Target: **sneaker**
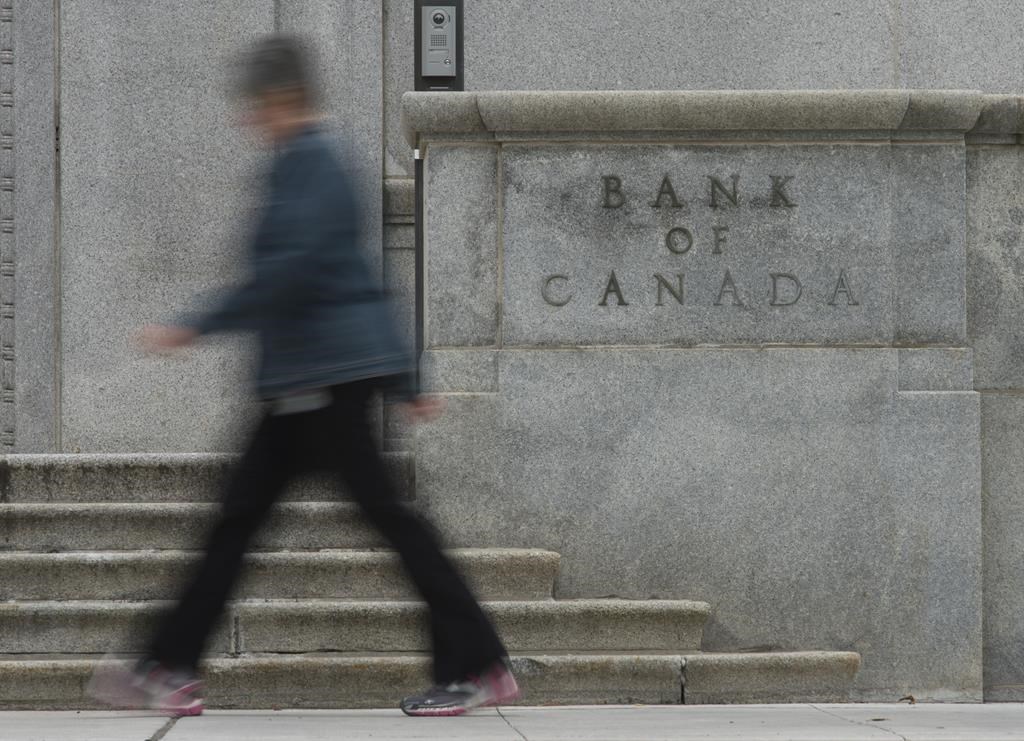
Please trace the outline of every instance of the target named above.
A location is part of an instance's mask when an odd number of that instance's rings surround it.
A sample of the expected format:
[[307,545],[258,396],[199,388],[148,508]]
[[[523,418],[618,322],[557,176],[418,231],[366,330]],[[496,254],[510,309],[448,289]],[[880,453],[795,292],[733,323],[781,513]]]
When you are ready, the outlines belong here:
[[105,704],[124,709],[150,709],[175,717],[200,715],[203,711],[203,702],[200,696],[203,684],[196,676],[188,672],[171,670],[152,660],[145,660],[131,666],[119,662],[102,661],[91,678],[86,690],[89,696]]
[[519,697],[520,690],[506,660],[494,663],[481,677],[471,677],[459,682],[435,686],[423,693],[405,698],[401,703],[401,710],[408,716],[458,716],[478,707],[492,706],[510,702]]

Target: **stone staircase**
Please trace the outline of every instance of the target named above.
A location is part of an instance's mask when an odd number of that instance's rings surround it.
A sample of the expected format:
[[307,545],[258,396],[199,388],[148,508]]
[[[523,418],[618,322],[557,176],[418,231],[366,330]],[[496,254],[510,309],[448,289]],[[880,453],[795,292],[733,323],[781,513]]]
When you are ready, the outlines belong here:
[[[0,708],[90,708],[82,689],[95,662],[109,652],[130,655],[141,650],[151,622],[175,595],[216,508],[217,484],[232,459],[228,455],[15,455],[0,459]],[[270,526],[258,536],[245,577],[210,643],[208,703],[216,707],[390,707],[400,696],[428,684],[424,609],[415,599],[395,557],[363,523],[354,505],[334,499],[328,483],[312,480],[298,485],[278,508]],[[837,652],[746,654],[706,654],[699,651],[709,605],[695,601],[554,600],[559,555],[550,551],[515,549],[457,549],[451,553],[493,617],[511,653],[527,704],[838,701],[847,699],[860,660],[856,654]],[[409,497],[414,489],[412,460],[408,453],[387,453],[393,476]]]

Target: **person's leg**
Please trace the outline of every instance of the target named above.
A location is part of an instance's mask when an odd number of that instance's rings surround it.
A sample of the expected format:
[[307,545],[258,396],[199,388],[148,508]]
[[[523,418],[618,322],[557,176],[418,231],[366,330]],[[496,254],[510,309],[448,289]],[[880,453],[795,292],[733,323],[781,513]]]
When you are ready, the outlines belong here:
[[439,684],[446,684],[484,673],[491,666],[505,658],[507,653],[490,622],[460,575],[442,551],[431,527],[399,499],[372,437],[368,415],[373,386],[364,382],[334,387],[328,422],[333,432],[334,457],[338,462],[339,472],[371,524],[380,531],[397,551],[415,586],[429,607],[434,658],[434,679]]
[[268,415],[263,419],[231,477],[225,491],[220,518],[208,536],[204,557],[176,606],[164,619],[151,641],[148,657],[171,669],[195,671],[212,627],[223,611],[224,605],[241,571],[243,557],[251,538],[266,518],[272,506],[292,475],[293,464],[281,418]]

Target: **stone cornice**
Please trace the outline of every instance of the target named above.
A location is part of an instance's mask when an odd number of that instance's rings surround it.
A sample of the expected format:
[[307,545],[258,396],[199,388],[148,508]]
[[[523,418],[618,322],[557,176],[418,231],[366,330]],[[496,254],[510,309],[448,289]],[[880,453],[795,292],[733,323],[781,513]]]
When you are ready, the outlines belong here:
[[402,97],[402,127],[408,142],[415,147],[421,137],[465,135],[469,138],[500,138],[505,134],[555,133],[646,132],[741,131],[858,132],[934,132],[1016,136],[1024,132],[1024,97],[1007,95],[987,95],[978,91],[950,90],[836,90],[814,91],[739,90],[735,91],[563,91],[407,92]]

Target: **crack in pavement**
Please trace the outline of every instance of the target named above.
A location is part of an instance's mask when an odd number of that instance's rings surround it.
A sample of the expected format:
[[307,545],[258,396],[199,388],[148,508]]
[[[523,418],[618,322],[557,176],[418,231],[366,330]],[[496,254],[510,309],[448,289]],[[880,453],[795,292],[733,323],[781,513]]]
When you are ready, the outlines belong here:
[[148,741],[161,741],[167,735],[180,718],[174,717],[168,720]]
[[524,741],[528,741],[527,737],[518,729],[514,726],[511,723],[504,715],[501,711],[500,707],[495,706],[495,709],[497,713],[508,726],[512,730]]
[[813,704],[810,704],[809,707],[837,719],[863,727],[878,729],[891,734],[904,741],[910,741],[907,737],[891,729],[882,726],[846,718]]

